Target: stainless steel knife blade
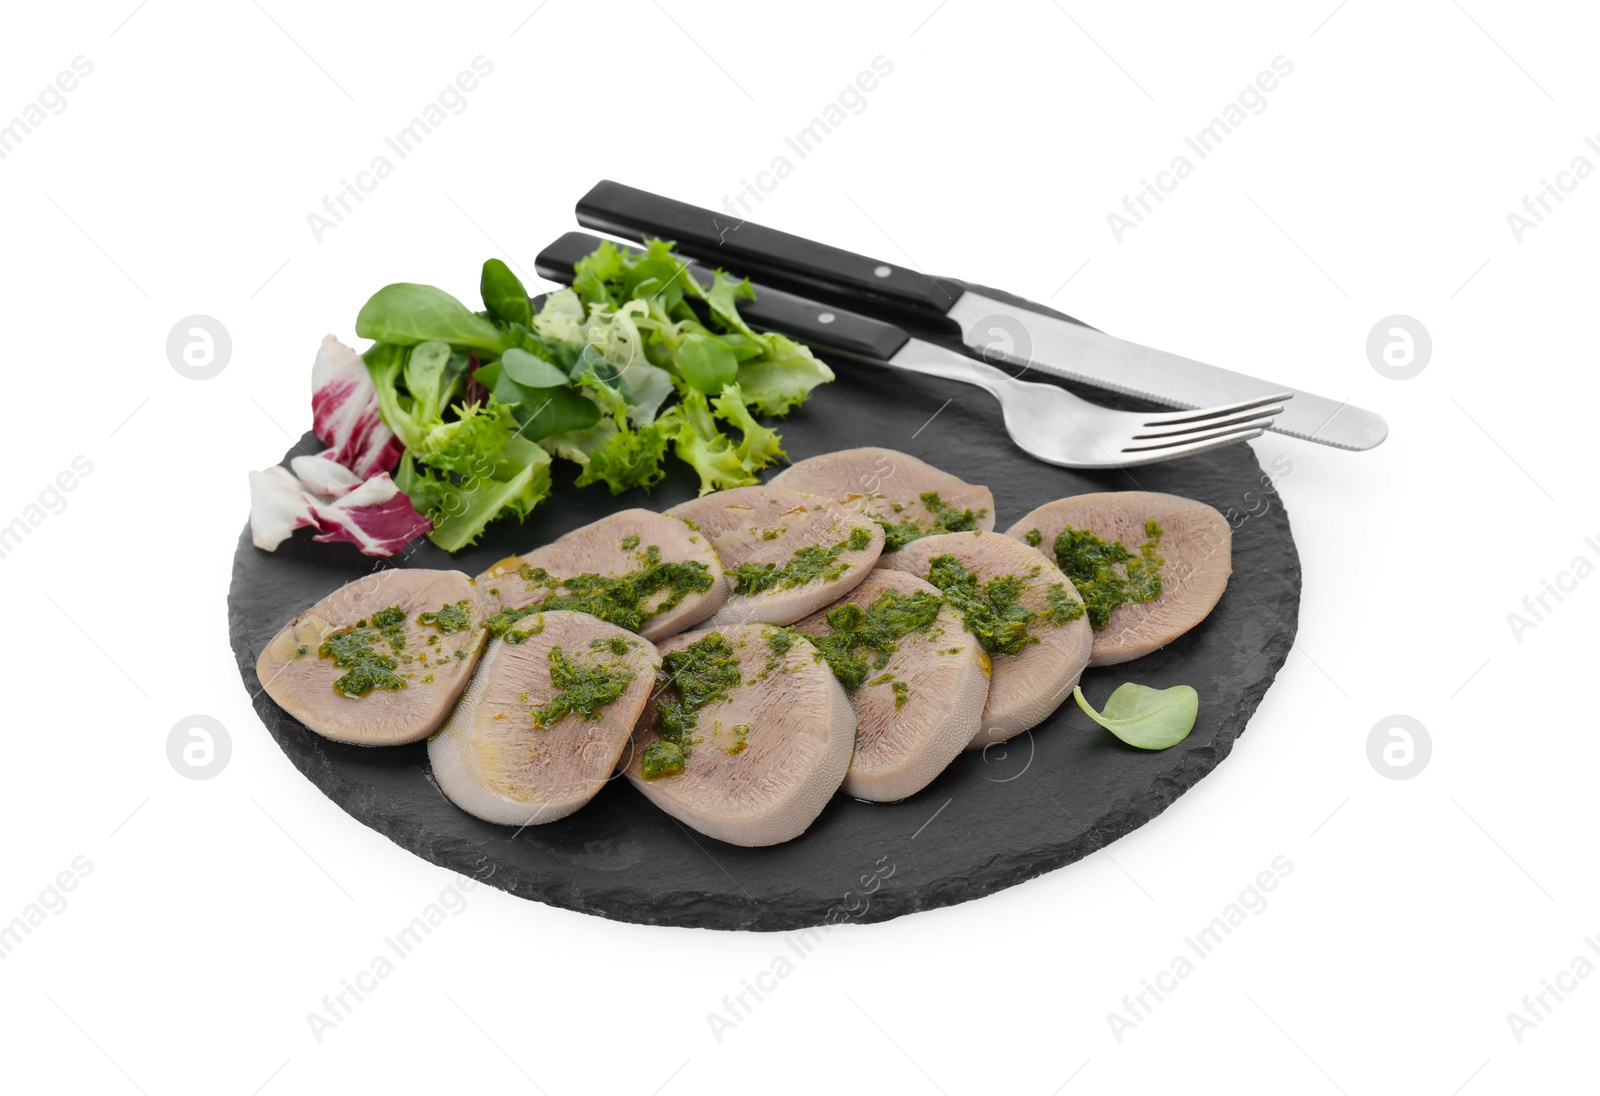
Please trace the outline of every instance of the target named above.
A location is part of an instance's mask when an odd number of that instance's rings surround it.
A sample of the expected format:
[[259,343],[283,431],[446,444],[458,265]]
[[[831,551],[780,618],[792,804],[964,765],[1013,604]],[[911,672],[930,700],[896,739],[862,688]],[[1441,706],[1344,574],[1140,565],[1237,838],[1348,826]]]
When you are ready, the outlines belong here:
[[1383,417],[1351,404],[1129,342],[1074,323],[965,290],[947,314],[959,325],[965,345],[979,353],[1056,376],[1182,409],[1207,407],[1292,391],[1293,395],[1269,429],[1313,442],[1349,450],[1368,450],[1383,442],[1389,430]]

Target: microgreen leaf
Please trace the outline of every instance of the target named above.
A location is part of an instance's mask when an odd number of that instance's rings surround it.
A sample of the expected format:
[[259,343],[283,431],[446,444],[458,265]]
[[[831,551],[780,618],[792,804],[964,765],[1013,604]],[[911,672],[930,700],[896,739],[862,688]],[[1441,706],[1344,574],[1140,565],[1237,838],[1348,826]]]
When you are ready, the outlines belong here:
[[1192,730],[1198,714],[1198,694],[1191,686],[1180,685],[1165,689],[1156,689],[1128,681],[1113,691],[1101,712],[1097,712],[1086,699],[1080,687],[1074,689],[1074,697],[1079,707],[1092,719],[1127,744],[1141,749],[1154,750],[1166,749],[1184,740]]

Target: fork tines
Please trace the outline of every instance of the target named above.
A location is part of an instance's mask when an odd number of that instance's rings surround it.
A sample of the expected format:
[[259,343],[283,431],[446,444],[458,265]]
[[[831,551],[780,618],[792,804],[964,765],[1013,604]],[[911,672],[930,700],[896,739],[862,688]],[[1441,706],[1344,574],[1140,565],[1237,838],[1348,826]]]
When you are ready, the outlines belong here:
[[1144,424],[1145,432],[1133,435],[1123,452],[1162,451],[1164,457],[1173,459],[1198,453],[1258,437],[1283,410],[1283,402],[1293,397],[1291,392],[1272,395],[1221,406],[1153,415]]

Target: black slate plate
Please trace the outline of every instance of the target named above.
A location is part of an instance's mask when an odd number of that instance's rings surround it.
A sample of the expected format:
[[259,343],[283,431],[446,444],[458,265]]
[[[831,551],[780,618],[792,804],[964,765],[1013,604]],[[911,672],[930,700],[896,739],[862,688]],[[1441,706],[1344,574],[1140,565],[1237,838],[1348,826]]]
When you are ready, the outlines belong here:
[[[1212,617],[1172,645],[1134,663],[1086,672],[1082,688],[1098,704],[1125,679],[1155,686],[1189,683],[1201,693],[1199,721],[1186,742],[1158,754],[1128,748],[1094,725],[1069,701],[1042,725],[1002,746],[963,754],[926,790],[900,804],[871,804],[837,796],[802,838],[764,850],[731,846],[685,829],[618,778],[584,809],[560,822],[518,830],[477,821],[447,801],[430,778],[425,745],[367,749],[330,742],[308,731],[262,694],[254,667],[258,652],[284,622],[340,585],[380,565],[345,545],[314,544],[305,530],[271,554],[253,548],[246,527],[236,551],[229,600],[230,638],[246,688],[270,733],[294,764],[349,814],[420,856],[523,897],[620,920],[694,927],[782,930],[840,921],[872,922],[980,897],[1080,859],[1155,817],[1225,758],[1290,650],[1297,625],[1301,571],[1287,516],[1249,447],[1239,445],[1176,463],[1108,473],[1071,472],[1034,461],[1010,446],[993,399],[969,386],[835,361],[838,381],[822,387],[781,427],[792,460],[865,444],[903,450],[994,491],[1000,530],[1042,502],[1087,491],[1144,489],[1188,496],[1246,517],[1234,532],[1234,578]],[[637,492],[613,499],[603,488],[572,489],[572,466],[558,461],[555,492],[523,526],[500,523],[477,546],[453,558],[424,540],[395,565],[461,569],[470,574],[618,509],[634,506],[664,508],[692,496],[698,480],[678,461],[649,497]],[[1095,399],[1135,409],[1141,404],[1081,389]],[[308,433],[294,452],[321,448]]]

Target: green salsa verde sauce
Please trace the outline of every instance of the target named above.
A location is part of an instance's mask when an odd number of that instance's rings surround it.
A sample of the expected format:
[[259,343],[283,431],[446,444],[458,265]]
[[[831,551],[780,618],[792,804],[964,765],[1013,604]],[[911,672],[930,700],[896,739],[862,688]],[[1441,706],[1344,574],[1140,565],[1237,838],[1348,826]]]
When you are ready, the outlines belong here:
[[[542,617],[543,605],[537,604],[519,609],[503,609],[492,616],[486,624],[491,635],[513,645],[520,644],[535,635],[542,633],[544,625]],[[539,615],[534,624],[525,629],[519,629],[515,626],[528,616]]]
[[908,594],[887,589],[864,609],[860,605],[848,602],[828,612],[825,617],[830,633],[811,638],[835,676],[847,691],[853,691],[865,684],[881,684],[893,679],[891,674],[870,682],[866,681],[871,671],[883,669],[898,649],[898,644],[909,635],[929,629],[936,619],[942,603],[940,597],[920,591]]
[[[688,594],[709,591],[714,581],[708,567],[697,561],[662,562],[658,546],[650,545],[643,555],[644,566],[622,577],[610,577],[588,572],[571,578],[554,577],[547,570],[523,564],[518,572],[529,589],[566,590],[566,594],[552,594],[533,606],[503,610],[491,617],[488,626],[491,634],[518,643],[532,633],[517,635],[511,628],[529,613],[562,610],[583,612],[636,633],[647,620],[680,604]],[[647,608],[647,601],[664,590],[668,595],[652,608]]]
[[[977,530],[979,520],[987,515],[987,509],[971,509],[959,510],[945,503],[937,492],[925,492],[919,495],[920,503],[931,519],[923,522],[909,517],[892,523],[877,518],[885,533],[884,552],[892,552],[915,540],[926,536],[954,532]],[[902,513],[905,507],[897,502],[893,507],[895,513]]]
[[658,740],[646,747],[641,756],[641,775],[647,781],[680,773],[692,752],[693,738],[691,734],[703,709],[729,695],[742,681],[737,655],[722,633],[713,632],[680,651],[671,652],[663,658],[664,694],[657,702],[655,729]]
[[605,648],[610,650],[618,656],[624,656],[628,653],[629,645],[627,641],[618,635],[609,638],[592,640],[590,644],[591,649],[598,649]]
[[774,673],[781,672],[784,662],[795,641],[796,633],[791,626],[774,626],[766,635],[769,653],[758,681]]
[[585,665],[569,659],[560,646],[550,648],[549,656],[551,685],[558,691],[549,703],[531,712],[536,727],[543,729],[550,727],[566,715],[576,712],[583,721],[593,722],[601,719],[600,710],[620,697],[635,675],[632,670],[622,666],[609,667]]
[[1164,531],[1156,520],[1150,519],[1144,525],[1146,539],[1135,555],[1118,540],[1107,542],[1088,531],[1067,526],[1056,536],[1053,547],[1056,562],[1081,595],[1093,630],[1105,628],[1114,611],[1124,605],[1152,602],[1162,593],[1161,569],[1164,561],[1157,551]]
[[840,561],[839,557],[846,551],[863,551],[871,544],[871,535],[865,527],[856,527],[846,539],[830,547],[807,545],[798,549],[785,564],[745,562],[732,573],[734,593],[753,595],[776,589],[788,589],[798,587],[820,578],[829,581],[839,578],[849,567],[849,561]]
[[[422,613],[418,618],[419,623],[436,627],[442,634],[450,634],[468,629],[471,625],[470,600],[464,599],[454,604],[442,606],[438,611]],[[436,642],[437,637],[430,637],[430,643]]]
[[1048,618],[1052,624],[1059,627],[1084,615],[1086,607],[1078,599],[1069,595],[1065,586],[1060,583],[1051,583],[1047,590]]
[[[334,690],[351,697],[367,696],[374,687],[392,691],[407,687],[405,679],[394,672],[399,664],[396,657],[406,644],[403,628],[406,613],[398,605],[373,613],[370,620],[359,620],[356,625],[330,633],[319,646],[318,655],[332,660],[335,666],[347,672],[333,682]],[[391,653],[385,654],[378,649],[377,644],[387,644]]]
[[1030,630],[1040,615],[1019,602],[1027,587],[1024,577],[1005,574],[983,582],[976,573],[963,566],[955,555],[946,553],[931,558],[926,579],[943,592],[945,598],[962,616],[964,623],[986,653],[1015,655],[1039,640]]

